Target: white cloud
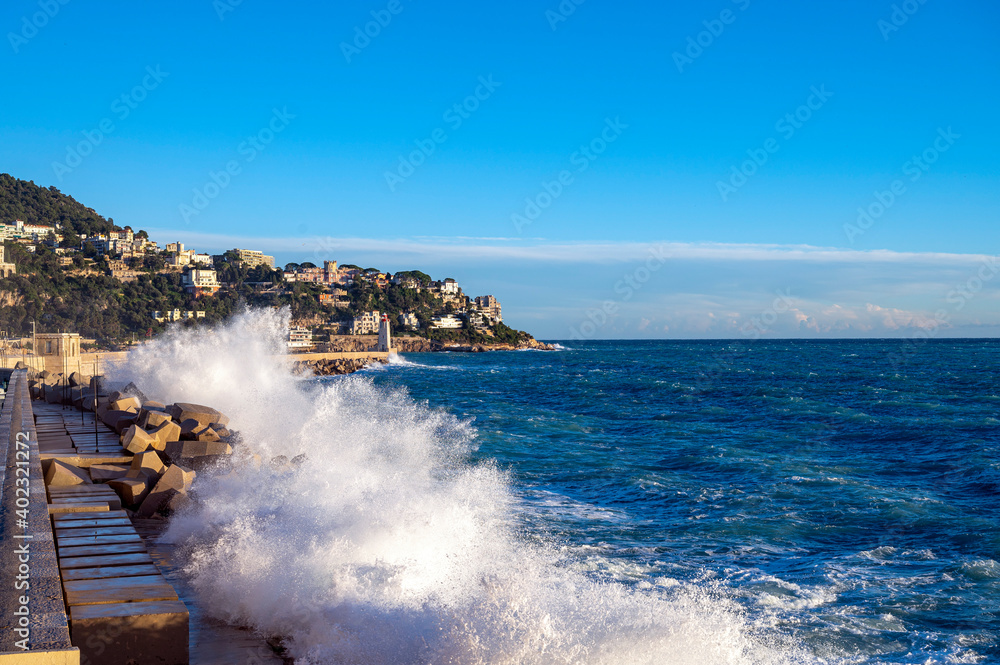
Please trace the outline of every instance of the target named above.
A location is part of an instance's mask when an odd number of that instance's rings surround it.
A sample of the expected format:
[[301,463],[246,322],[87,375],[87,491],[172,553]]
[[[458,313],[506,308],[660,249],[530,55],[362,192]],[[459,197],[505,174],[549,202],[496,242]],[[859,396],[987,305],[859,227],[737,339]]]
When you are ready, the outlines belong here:
[[204,233],[182,229],[152,229],[148,232],[157,239],[178,239],[190,246],[209,251],[220,251],[235,247],[250,247],[270,253],[300,253],[304,261],[317,252],[349,260],[350,255],[359,253],[431,258],[437,262],[445,259],[455,262],[511,260],[574,263],[618,263],[645,260],[654,252],[665,254],[672,260],[861,263],[970,264],[990,259],[989,255],[973,254],[896,252],[889,250],[861,250],[819,247],[804,245],[695,243],[652,242],[648,243],[585,242],[573,243],[503,238],[444,238],[429,236],[393,239],[321,236],[305,237],[262,237]]

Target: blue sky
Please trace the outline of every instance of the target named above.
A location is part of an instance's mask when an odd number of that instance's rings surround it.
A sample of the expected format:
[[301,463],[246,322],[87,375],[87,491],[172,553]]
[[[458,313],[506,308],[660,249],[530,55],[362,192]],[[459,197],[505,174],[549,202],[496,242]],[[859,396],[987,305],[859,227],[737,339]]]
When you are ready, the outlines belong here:
[[0,9],[5,100],[0,116],[0,170],[63,190],[121,224],[147,229],[161,242],[178,239],[207,252],[245,245],[274,253],[281,262],[329,258],[392,270],[415,268],[458,279],[468,293],[499,296],[508,322],[543,337],[674,337],[1000,335],[998,148],[995,111],[1000,105],[1000,7],[984,1],[766,3],[755,0],[678,3],[600,2],[422,3],[410,0],[291,7],[251,0],[185,1],[165,5],[71,0],[10,1]]

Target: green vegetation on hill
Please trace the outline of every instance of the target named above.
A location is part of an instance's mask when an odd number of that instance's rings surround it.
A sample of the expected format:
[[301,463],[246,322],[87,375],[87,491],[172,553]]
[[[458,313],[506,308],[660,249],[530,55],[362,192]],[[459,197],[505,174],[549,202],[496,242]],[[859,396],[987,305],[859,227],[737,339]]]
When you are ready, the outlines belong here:
[[[348,287],[336,287],[337,299],[348,301],[337,308],[332,302],[320,302],[320,295],[331,291],[315,283],[284,283],[283,271],[261,266],[247,268],[233,251],[213,257],[219,282],[228,285],[213,296],[194,297],[183,290],[181,273],[165,270],[164,253],[147,254],[140,265],[132,265],[129,270],[142,272],[135,281],[124,283],[109,275],[109,263],[88,244],[83,251],[67,254],[73,262],[62,266],[57,255],[42,243],[31,254],[18,242],[6,242],[7,261],[17,264],[17,274],[0,280],[0,332],[16,336],[30,333],[34,321],[41,332],[75,331],[88,338],[95,338],[101,346],[113,346],[134,338],[161,333],[169,324],[154,321],[152,311],[204,310],[205,318],[184,320],[186,327],[220,322],[245,305],[263,307],[289,307],[294,320],[324,322],[346,322],[365,312],[375,310],[388,314],[394,333],[400,331],[399,314],[414,313],[421,329],[417,334],[434,339],[467,343],[516,343],[531,337],[502,324],[492,327],[487,335],[466,323],[463,329],[430,330],[431,316],[455,312],[455,306],[426,288],[433,278],[419,270],[399,272],[401,278],[411,278],[424,288],[416,289],[390,283],[384,287],[361,277]],[[63,225],[64,247],[80,247],[79,234],[107,233],[117,226],[53,187],[47,189],[0,173],[0,220],[11,224],[16,218],[32,224]],[[343,268],[362,270],[357,265],[345,264]],[[316,267],[309,262],[289,266]],[[380,273],[375,268],[367,268],[364,273]]]
[[75,235],[85,234],[106,233],[116,229],[112,219],[106,219],[69,196],[62,193],[55,187],[43,188],[30,181],[22,181],[5,173],[0,175],[0,220],[10,224],[19,219],[29,223],[53,226],[60,223],[65,230]]
[[181,287],[181,275],[176,273],[153,273],[141,275],[134,283],[123,283],[104,273],[103,260],[86,267],[81,256],[71,267],[59,267],[56,255],[44,246],[39,246],[35,254],[28,253],[18,243],[6,243],[7,257],[17,264],[18,274],[0,280],[0,325],[5,333],[24,335],[30,332],[32,321],[36,322],[40,332],[74,331],[95,338],[103,345],[114,345],[132,338],[162,331],[166,326],[150,318],[153,310],[200,309],[206,312],[205,322],[217,322],[229,315],[237,307],[238,295],[222,292],[217,297],[195,300]]

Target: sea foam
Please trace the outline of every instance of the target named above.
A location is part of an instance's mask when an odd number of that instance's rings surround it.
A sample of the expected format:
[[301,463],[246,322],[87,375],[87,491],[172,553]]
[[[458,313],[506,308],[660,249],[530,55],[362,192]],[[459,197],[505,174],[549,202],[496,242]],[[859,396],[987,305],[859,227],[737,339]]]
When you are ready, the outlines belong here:
[[248,464],[201,474],[195,484],[193,505],[172,517],[166,537],[177,544],[197,602],[208,614],[282,639],[297,663],[453,663],[764,664],[808,662],[796,649],[756,634],[736,605],[711,589],[683,583],[642,589],[599,580],[578,569],[556,545],[529,541],[519,535],[521,502],[510,477],[493,465],[470,462],[477,434],[468,422],[416,402],[404,390],[379,388],[370,377],[354,376],[325,381],[296,378],[282,354],[287,312],[249,310],[216,329],[177,327],[134,352],[110,373],[112,381],[135,381],[153,400],[202,402],[226,412],[243,439],[238,447],[265,457],[308,455],[303,465],[282,470]]

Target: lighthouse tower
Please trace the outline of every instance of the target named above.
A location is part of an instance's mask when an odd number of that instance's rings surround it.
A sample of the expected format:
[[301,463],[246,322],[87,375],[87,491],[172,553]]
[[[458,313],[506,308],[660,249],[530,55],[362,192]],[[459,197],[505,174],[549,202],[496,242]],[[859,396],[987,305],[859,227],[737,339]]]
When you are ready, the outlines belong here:
[[389,322],[387,314],[383,314],[380,320],[378,338],[378,345],[377,350],[380,352],[387,352],[391,351],[392,347]]

